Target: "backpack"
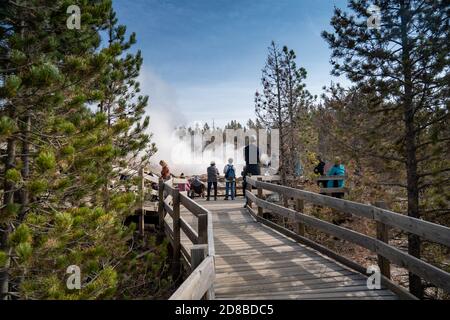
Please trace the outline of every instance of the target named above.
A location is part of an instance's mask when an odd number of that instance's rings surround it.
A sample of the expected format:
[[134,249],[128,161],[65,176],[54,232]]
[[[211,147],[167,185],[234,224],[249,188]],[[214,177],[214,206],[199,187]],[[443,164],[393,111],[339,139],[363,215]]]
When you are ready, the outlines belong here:
[[229,165],[228,164],[228,168],[226,172],[225,177],[227,180],[230,179],[234,179],[236,177],[234,167]]

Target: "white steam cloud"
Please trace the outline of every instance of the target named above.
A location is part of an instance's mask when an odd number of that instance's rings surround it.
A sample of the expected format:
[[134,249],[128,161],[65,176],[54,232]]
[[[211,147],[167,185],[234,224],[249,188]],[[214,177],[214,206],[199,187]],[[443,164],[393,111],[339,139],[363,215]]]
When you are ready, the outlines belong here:
[[[233,158],[236,169],[236,174],[239,176],[244,165],[243,153],[244,141],[244,135],[248,137],[252,135],[256,136],[256,132],[239,133],[240,138],[234,144],[234,136],[231,140],[227,137],[225,145],[221,134],[210,132],[217,139],[211,141],[211,136],[195,134],[193,138],[188,134],[176,130],[180,127],[203,129],[203,123],[199,121],[189,123],[187,116],[181,111],[176,90],[162,79],[150,68],[144,67],[139,78],[142,94],[149,95],[149,106],[146,113],[150,116],[150,131],[153,135],[152,142],[156,143],[158,151],[151,159],[152,167],[159,169],[158,162],[163,159],[168,163],[172,173],[176,175],[183,173],[187,175],[204,174],[211,161],[215,161],[216,165],[221,173],[229,158]],[[261,154],[263,162],[268,162],[269,158],[262,148]],[[277,164],[277,155],[275,151],[272,155],[272,166]],[[260,135],[260,147],[266,144],[267,139]],[[278,144],[274,142],[274,149],[278,150]]]

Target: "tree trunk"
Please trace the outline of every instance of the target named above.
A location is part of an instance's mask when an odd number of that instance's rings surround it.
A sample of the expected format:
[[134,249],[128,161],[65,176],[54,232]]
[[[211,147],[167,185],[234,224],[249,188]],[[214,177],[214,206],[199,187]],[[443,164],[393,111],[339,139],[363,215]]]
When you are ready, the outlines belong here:
[[[414,114],[412,73],[412,69],[410,53],[410,45],[408,37],[408,25],[410,18],[409,4],[405,4],[404,0],[400,1],[401,9],[401,22],[402,44],[403,49],[402,53],[402,57],[404,84],[404,99],[403,103],[405,132],[405,141],[406,161],[407,183],[408,216],[416,218],[420,218],[419,205],[419,192],[417,168],[417,157],[416,134],[414,122]],[[420,258],[421,252],[421,242],[419,236],[411,234],[408,235],[408,253],[416,258]],[[410,292],[419,298],[423,298],[423,288],[421,280],[416,274],[409,273],[409,284]]]
[[293,101],[292,100],[292,89],[290,86],[289,91],[290,99],[289,106],[289,112],[290,124],[289,122],[290,127],[288,133],[290,142],[289,155],[289,171],[290,173],[294,172],[296,163],[297,151],[297,147],[295,139],[295,135],[297,131],[296,128],[294,121]]
[[[1,299],[8,299],[9,287],[9,258],[2,272],[0,272],[0,293]],[[10,169],[14,167],[16,152],[16,142],[14,137],[8,139],[7,144],[7,156],[5,162],[5,172]],[[0,249],[6,253],[10,253],[10,249],[8,245],[8,237],[11,231],[11,227],[10,224],[5,224],[7,225],[1,226],[0,233]],[[13,184],[5,179],[4,182],[4,194],[3,205],[7,206],[6,205],[14,203],[14,184]],[[8,209],[2,209],[5,211]],[[8,214],[4,212],[3,214]]]
[[274,43],[273,45],[274,53],[276,78],[277,92],[277,103],[279,135],[280,139],[280,159],[279,163],[280,165],[281,181],[284,186],[286,183],[286,159],[285,155],[286,155],[285,149],[284,138],[283,134],[284,134],[282,118],[282,113],[281,90],[281,84],[279,62],[278,58],[278,54]]
[[[30,151],[30,145],[29,140],[30,138],[31,120],[29,113],[24,120],[22,132],[22,156],[21,154],[22,166],[21,173],[23,181],[27,182],[29,178],[30,169],[30,159],[29,155]],[[28,209],[29,201],[29,193],[26,185],[21,190],[20,195],[21,203],[21,207],[19,215],[19,221],[23,221],[26,215]]]

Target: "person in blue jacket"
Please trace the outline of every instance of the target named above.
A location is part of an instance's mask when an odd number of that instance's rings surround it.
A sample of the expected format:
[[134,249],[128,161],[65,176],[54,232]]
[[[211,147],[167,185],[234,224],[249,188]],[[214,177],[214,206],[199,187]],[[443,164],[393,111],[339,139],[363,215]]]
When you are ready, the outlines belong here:
[[[329,176],[345,176],[345,168],[341,161],[340,157],[335,157],[334,165],[330,168],[327,174]],[[327,188],[340,188],[344,187],[344,180],[329,180],[327,183]],[[332,193],[332,196],[335,197],[342,198],[344,194],[345,193]]]

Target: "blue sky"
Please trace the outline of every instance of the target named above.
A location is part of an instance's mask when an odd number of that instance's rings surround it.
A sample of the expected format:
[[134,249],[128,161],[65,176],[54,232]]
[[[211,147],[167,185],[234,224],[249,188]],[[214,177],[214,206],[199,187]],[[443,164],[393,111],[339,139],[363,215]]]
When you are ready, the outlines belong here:
[[143,50],[144,64],[141,76],[142,92],[150,96],[150,106],[149,111],[154,126],[168,121],[171,127],[175,124],[212,121],[220,125],[234,119],[245,121],[250,118],[254,118],[254,93],[260,86],[261,69],[264,65],[268,46],[273,39],[279,46],[286,45],[297,52],[297,64],[306,68],[308,72],[307,87],[314,94],[320,94],[322,86],[329,85],[331,80],[338,81],[330,75],[330,50],[320,35],[321,31],[328,28],[334,5],[343,8],[347,5],[345,0],[187,0],[115,0],[114,4],[120,23],[127,25],[128,31],[136,31],[138,42],[135,48]]

